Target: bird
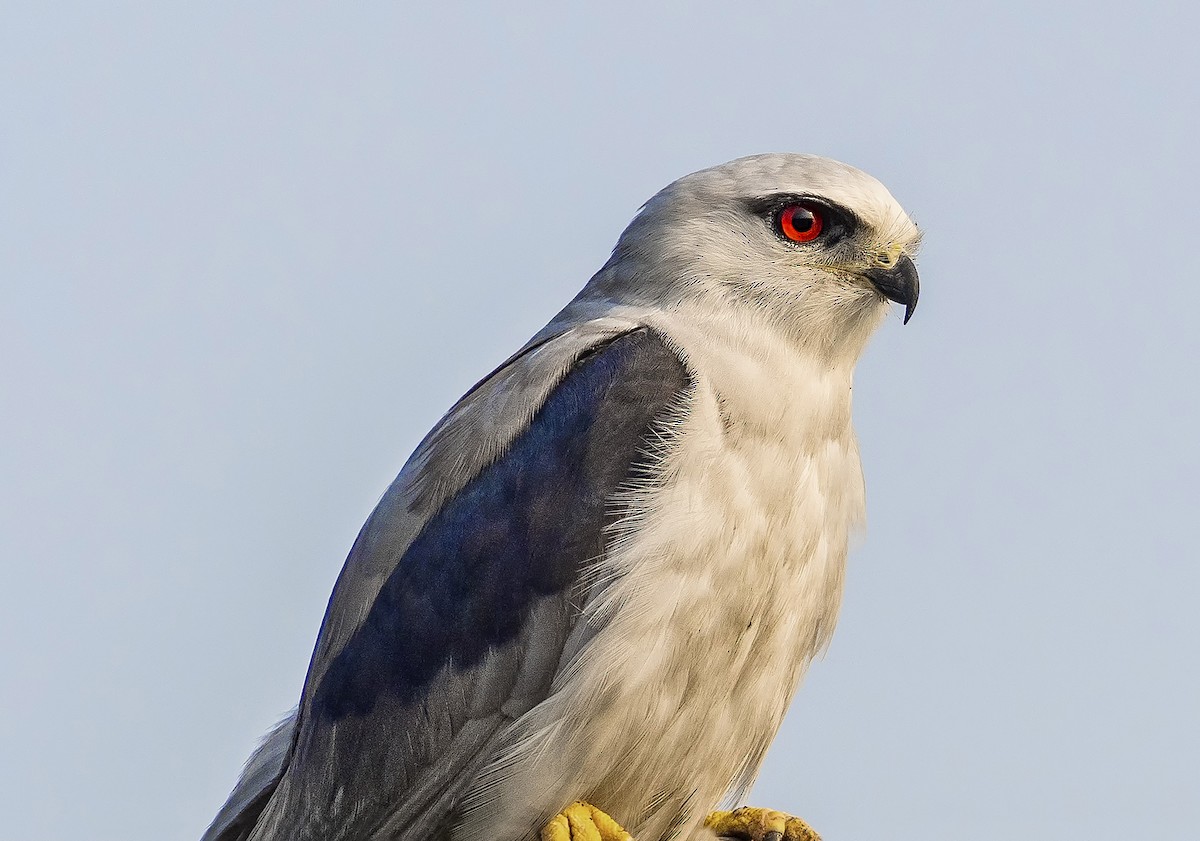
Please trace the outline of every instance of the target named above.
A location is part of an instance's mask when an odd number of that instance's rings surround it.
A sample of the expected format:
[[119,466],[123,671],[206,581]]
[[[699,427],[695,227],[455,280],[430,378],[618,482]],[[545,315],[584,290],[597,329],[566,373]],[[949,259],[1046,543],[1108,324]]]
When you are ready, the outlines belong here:
[[458,401],[418,446],[360,530],[332,592],[296,710],[267,735],[202,841],[525,841],[685,841],[716,836],[764,841],[818,838],[804,821],[773,810],[737,806],[756,775],[808,665],[827,648],[839,612],[849,542],[864,525],[864,480],[850,412],[855,363],[895,301],[907,323],[918,301],[918,227],[880,181],[844,163],[810,154],[772,153],[745,157],[681,177],[647,200],[621,235],[607,262],[540,332]]

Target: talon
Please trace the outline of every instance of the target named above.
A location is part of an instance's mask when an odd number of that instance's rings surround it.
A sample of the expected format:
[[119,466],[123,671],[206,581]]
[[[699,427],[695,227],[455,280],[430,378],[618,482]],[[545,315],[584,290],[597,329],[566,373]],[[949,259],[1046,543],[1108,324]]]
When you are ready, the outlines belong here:
[[588,803],[578,801],[571,804],[547,823],[539,833],[540,841],[633,841],[632,836],[609,815]]
[[752,807],[743,807],[730,811],[714,811],[704,820],[704,825],[710,829],[720,838],[742,841],[821,841],[820,836],[803,820],[778,811]]

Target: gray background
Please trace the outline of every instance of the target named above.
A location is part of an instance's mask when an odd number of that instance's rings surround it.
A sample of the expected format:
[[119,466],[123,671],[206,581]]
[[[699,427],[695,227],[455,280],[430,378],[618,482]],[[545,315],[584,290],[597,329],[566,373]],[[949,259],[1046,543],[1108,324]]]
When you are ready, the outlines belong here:
[[0,837],[16,839],[195,839],[216,810],[257,736],[294,703],[332,581],[361,522],[420,437],[462,391],[533,333],[594,272],[641,201],[681,173],[768,149],[816,151],[854,163],[884,180],[926,230],[921,307],[907,329],[893,313],[858,369],[856,413],[870,489],[870,532],[853,558],[839,635],[796,701],[751,799],[807,816],[829,839],[1194,838],[1199,819],[1197,449],[1197,16],[1190,6],[1035,2],[994,5],[599,3],[573,11],[522,2],[418,12],[399,2],[325,8],[292,4],[4,4],[0,26],[3,120],[0,130],[0,344],[4,407],[0,415]]

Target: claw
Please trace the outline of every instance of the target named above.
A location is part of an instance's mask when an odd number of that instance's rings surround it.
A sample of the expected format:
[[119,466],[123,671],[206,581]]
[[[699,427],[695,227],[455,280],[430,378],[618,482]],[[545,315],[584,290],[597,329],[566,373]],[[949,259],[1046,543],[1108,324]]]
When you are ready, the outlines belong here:
[[715,811],[706,818],[704,825],[710,829],[720,838],[735,841],[821,841],[820,836],[803,820],[778,811],[752,807],[744,807],[731,811]]
[[610,816],[601,810],[587,803],[577,801],[566,808],[547,823],[540,833],[540,841],[633,841],[632,836]]

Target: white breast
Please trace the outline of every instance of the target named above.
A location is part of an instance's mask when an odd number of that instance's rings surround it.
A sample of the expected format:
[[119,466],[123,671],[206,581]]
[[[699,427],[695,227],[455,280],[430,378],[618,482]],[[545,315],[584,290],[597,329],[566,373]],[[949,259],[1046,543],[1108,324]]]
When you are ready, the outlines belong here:
[[[861,470],[850,420],[851,366],[830,368],[748,322],[678,312],[645,318],[684,354],[695,378],[695,390],[672,431],[661,478],[630,493],[634,513],[622,524],[596,587],[603,594],[587,606],[586,616],[599,630],[560,677],[550,698],[519,721],[522,739],[504,764],[510,773],[490,780],[492,804],[541,802],[583,798],[609,811],[639,839],[657,839],[674,830],[685,838],[722,797],[740,794],[752,781],[808,663],[829,640],[839,608],[848,540],[863,516],[864,498]],[[505,820],[490,809],[487,831],[494,837]]]

